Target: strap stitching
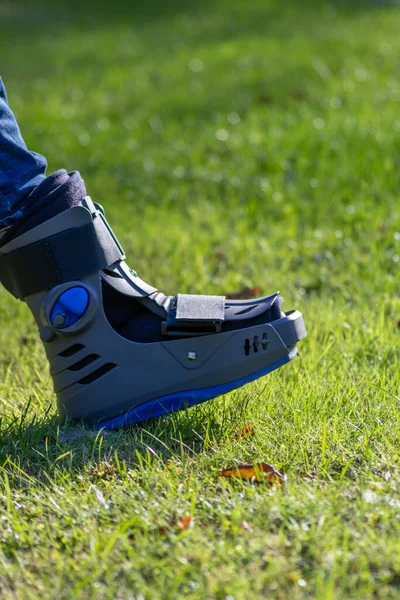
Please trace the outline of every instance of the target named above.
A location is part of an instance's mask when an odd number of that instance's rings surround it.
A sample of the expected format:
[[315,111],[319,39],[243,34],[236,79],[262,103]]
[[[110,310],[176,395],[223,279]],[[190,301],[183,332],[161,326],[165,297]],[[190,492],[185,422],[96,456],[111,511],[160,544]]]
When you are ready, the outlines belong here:
[[55,257],[53,251],[49,242],[45,242],[43,248],[40,249],[40,253],[43,257],[43,260],[47,262],[50,266],[50,268],[54,271],[57,281],[61,281],[61,274]]

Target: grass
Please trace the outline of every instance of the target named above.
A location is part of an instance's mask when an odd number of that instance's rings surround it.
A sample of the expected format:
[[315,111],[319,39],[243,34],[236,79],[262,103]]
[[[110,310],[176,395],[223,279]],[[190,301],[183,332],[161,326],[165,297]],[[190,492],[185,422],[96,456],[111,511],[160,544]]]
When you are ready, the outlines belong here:
[[[0,49],[2,76],[28,145],[49,157],[49,168],[80,169],[92,197],[103,205],[129,257],[130,266],[165,292],[224,293],[257,284],[265,294],[280,288],[287,308],[303,311],[310,335],[300,346],[301,357],[285,368],[241,390],[179,414],[124,431],[93,437],[84,430],[74,439],[70,430],[59,428],[49,374],[35,327],[26,307],[0,291],[0,590],[2,598],[197,599],[398,599],[400,592],[399,320],[400,232],[399,186],[400,182],[400,7],[381,2],[303,2],[268,0],[151,3],[116,0],[109,5],[90,2],[0,1]],[[265,461],[284,471],[288,479],[283,491],[217,478],[217,470],[240,462]],[[255,426],[255,437],[234,439],[246,424]],[[181,531],[175,525],[190,514],[194,525]]]

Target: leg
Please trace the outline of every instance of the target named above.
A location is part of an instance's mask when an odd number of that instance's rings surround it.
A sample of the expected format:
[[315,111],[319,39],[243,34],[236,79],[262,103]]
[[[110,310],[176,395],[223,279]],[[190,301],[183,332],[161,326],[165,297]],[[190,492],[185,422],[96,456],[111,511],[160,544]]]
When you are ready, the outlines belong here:
[[23,139],[15,117],[9,106],[6,91],[3,83],[0,77],[0,230],[11,226],[1,238],[3,243],[24,232],[65,210],[80,203],[86,194],[84,183],[78,172],[67,173],[64,169],[59,170],[46,178],[47,161],[43,156],[29,150]]
[[[103,427],[119,427],[191,406],[232,390],[264,375],[290,361],[297,352],[296,345],[306,334],[301,314],[297,310],[286,314],[281,311],[281,299],[278,293],[252,301],[230,301],[223,296],[165,295],[139,278],[126,264],[123,251],[106,220],[102,209],[87,197],[84,184],[78,173],[68,174],[63,169],[41,181],[24,202],[23,214],[6,232],[0,242],[0,280],[13,295],[26,301],[36,320],[49,361],[60,412],[63,417]],[[9,165],[15,153],[15,144],[4,147],[3,159]],[[32,180],[20,166],[13,174],[19,181]],[[23,145],[29,173],[31,155]],[[7,113],[15,131],[19,132],[11,113]],[[15,189],[15,182],[9,181],[7,189]]]
[[16,222],[24,213],[30,193],[45,179],[45,173],[47,166],[45,158],[39,154],[29,151],[22,137],[14,115],[8,105],[7,96],[3,83],[0,77],[0,230]]

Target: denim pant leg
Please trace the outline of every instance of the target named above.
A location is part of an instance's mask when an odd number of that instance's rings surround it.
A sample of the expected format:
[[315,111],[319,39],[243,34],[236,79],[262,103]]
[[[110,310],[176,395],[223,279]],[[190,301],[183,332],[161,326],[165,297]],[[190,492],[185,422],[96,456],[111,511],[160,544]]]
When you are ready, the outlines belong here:
[[8,105],[7,94],[0,76],[0,229],[12,224],[22,216],[29,203],[29,194],[46,178],[45,173],[47,166],[46,158],[33,152],[29,151],[23,139],[15,117]]

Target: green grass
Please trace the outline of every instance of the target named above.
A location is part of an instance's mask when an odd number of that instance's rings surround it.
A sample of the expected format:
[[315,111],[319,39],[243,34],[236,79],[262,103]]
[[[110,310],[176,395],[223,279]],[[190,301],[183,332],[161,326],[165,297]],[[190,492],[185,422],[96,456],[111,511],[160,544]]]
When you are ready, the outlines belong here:
[[[44,354],[27,308],[0,291],[0,594],[2,598],[191,599],[388,599],[400,596],[399,318],[400,244],[400,7],[382,2],[321,2],[285,0],[129,2],[30,2],[0,0],[0,71],[29,147],[47,155],[50,168],[80,169],[92,197],[103,205],[129,257],[130,266],[165,292],[224,293],[255,284],[266,294],[280,288],[287,308],[302,310],[310,335],[300,346],[301,358],[263,380],[199,407],[128,430],[92,438],[85,430],[77,440],[57,425],[55,402]],[[217,470],[240,462],[263,460],[284,471],[288,479],[283,491],[217,478]],[[236,441],[234,436],[247,424],[255,425],[255,437]],[[195,525],[179,533],[174,525],[190,514]]]

